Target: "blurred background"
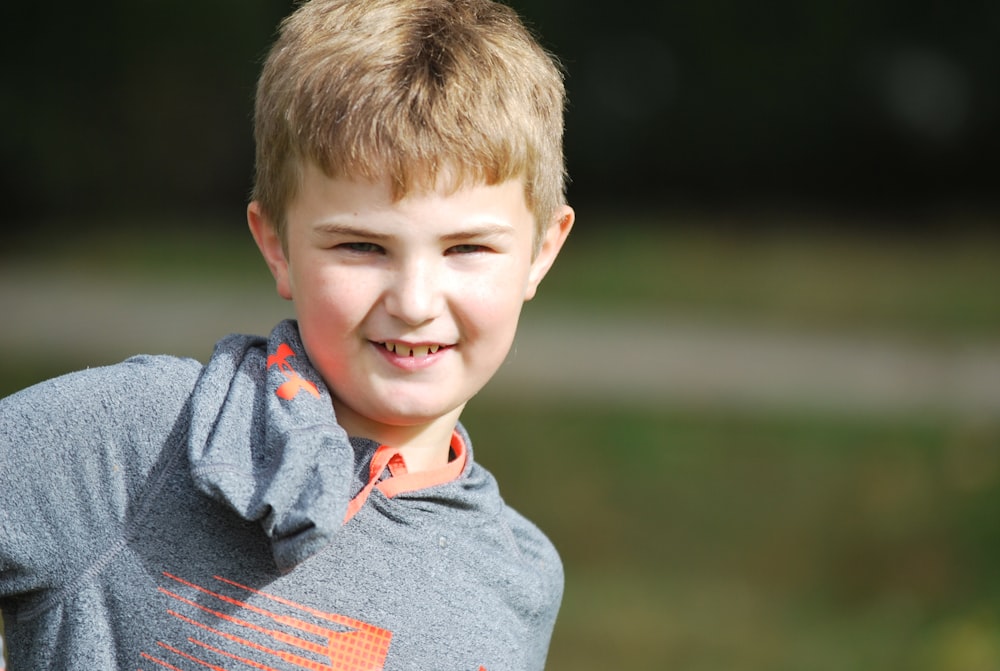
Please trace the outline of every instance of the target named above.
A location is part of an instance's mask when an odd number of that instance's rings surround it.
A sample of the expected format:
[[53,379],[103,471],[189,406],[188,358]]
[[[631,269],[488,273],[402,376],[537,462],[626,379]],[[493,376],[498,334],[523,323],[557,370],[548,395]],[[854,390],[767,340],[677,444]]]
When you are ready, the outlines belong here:
[[[965,671],[1000,670],[1000,190],[1000,3],[869,0],[594,4],[555,0],[520,0],[513,3],[565,64],[570,97],[566,143],[577,229],[537,299],[527,306],[515,350],[493,384],[470,404],[465,416],[481,461],[497,474],[508,502],[537,522],[561,548],[568,590],[552,644],[550,670],[805,671],[851,669]],[[289,0],[136,1],[89,4],[58,1],[5,7],[4,79],[0,102],[0,217],[6,233],[0,254],[0,395],[64,371],[113,362],[137,352],[168,352],[206,359],[215,340],[231,331],[265,332],[291,310],[279,300],[245,230],[244,209],[252,172],[251,101],[257,69]]]

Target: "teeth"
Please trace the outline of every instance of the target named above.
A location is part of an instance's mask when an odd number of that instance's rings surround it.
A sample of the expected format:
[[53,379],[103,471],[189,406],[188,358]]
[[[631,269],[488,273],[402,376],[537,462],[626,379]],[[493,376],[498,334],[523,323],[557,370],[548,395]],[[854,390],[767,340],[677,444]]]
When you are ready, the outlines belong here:
[[387,350],[401,356],[422,358],[439,351],[442,347],[438,345],[429,345],[419,346],[412,348],[401,343],[385,342],[383,345]]

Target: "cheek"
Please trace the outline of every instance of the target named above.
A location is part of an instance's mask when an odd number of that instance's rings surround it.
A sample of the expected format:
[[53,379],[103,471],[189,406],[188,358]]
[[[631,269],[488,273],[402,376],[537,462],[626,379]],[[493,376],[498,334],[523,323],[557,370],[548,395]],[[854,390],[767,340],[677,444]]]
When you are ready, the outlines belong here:
[[462,277],[459,283],[467,294],[473,295],[484,304],[508,307],[522,305],[529,278],[529,266],[515,255],[508,255],[492,264],[485,266],[478,272],[471,272]]
[[345,317],[362,309],[365,301],[370,301],[369,283],[362,277],[347,275],[328,268],[319,267],[305,270],[297,275],[295,279],[298,290],[296,294],[296,303],[320,317]]
[[364,298],[362,290],[345,290],[346,283],[327,273],[316,273],[310,275],[301,274],[297,278],[299,289],[295,297],[295,310],[300,330],[311,357],[316,361],[326,361],[342,350],[345,344],[356,332],[367,311],[363,302]]
[[523,284],[508,276],[503,278],[492,278],[487,280],[470,282],[465,285],[462,302],[462,311],[469,326],[491,342],[511,339],[516,328],[517,321],[523,302]]

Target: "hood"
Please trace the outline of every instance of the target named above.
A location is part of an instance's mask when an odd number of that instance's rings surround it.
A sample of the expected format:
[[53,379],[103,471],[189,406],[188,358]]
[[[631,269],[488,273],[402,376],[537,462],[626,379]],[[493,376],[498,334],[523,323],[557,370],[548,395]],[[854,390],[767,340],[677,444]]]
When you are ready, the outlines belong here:
[[259,522],[272,544],[273,556],[280,570],[287,571],[324,547],[341,526],[350,497],[356,453],[345,431],[336,422],[329,392],[307,358],[294,320],[281,322],[267,338],[232,334],[218,343],[194,390],[188,452],[194,483],[202,492],[222,502],[246,520]]

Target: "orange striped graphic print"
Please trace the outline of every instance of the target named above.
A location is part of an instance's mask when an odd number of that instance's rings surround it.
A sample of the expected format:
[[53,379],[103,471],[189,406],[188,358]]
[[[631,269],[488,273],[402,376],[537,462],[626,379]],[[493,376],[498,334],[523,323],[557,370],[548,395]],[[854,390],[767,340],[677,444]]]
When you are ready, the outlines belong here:
[[[233,671],[249,668],[265,671],[279,671],[290,668],[312,671],[383,671],[392,637],[391,632],[355,619],[318,610],[215,576],[218,585],[215,590],[189,582],[169,573],[163,573],[167,585],[159,591],[170,599],[168,613],[190,627],[188,652],[181,650],[177,643],[157,642],[157,649],[141,656],[153,666],[136,671],[151,671],[155,669]],[[223,589],[242,596],[255,595],[273,603],[275,609],[263,608],[223,593]],[[271,659],[270,663],[255,661],[246,656],[252,654],[258,659]]]

